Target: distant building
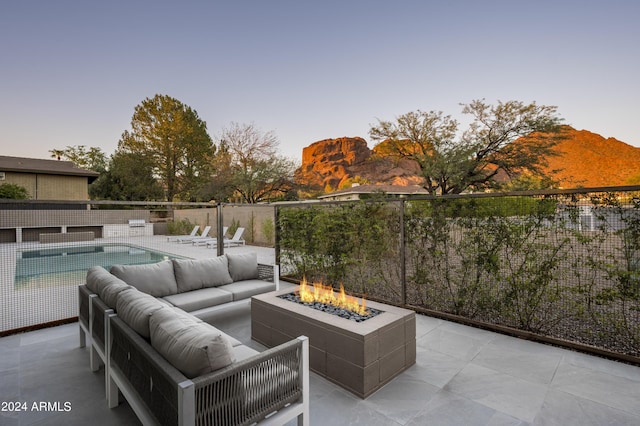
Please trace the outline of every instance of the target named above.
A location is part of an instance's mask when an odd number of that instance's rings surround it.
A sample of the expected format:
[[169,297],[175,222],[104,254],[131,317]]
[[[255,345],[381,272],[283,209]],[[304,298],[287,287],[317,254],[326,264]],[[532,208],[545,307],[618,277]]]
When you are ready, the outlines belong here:
[[99,173],[78,168],[70,161],[47,160],[4,156],[0,156],[0,184],[7,183],[15,184],[26,188],[32,200],[88,200],[88,185],[98,178]]
[[400,186],[402,185],[364,185],[354,184],[349,188],[336,191],[331,193],[318,196],[318,198],[324,201],[343,200],[358,200],[368,198],[380,194],[386,197],[393,198],[404,198],[417,195],[428,195],[428,191],[422,187],[418,185]]

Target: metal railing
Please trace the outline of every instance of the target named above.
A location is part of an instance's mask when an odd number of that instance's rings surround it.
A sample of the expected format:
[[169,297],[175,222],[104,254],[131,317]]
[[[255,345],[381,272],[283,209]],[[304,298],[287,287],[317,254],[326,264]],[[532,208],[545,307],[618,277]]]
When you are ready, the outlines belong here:
[[84,201],[50,201],[0,200],[0,322],[0,336],[24,330],[75,320],[78,314],[77,285],[83,283],[88,268],[95,265],[106,266],[122,263],[151,263],[174,257],[214,256],[224,253],[225,244],[212,245],[217,249],[198,248],[168,240],[167,236],[188,234],[197,225],[201,231],[209,226],[211,230],[208,236],[222,239],[223,227],[229,228],[226,235],[230,238],[237,227],[244,227],[243,240],[250,245],[273,246],[274,230],[274,207],[269,205],[254,205],[195,203]]
[[640,187],[625,187],[529,192],[367,200],[356,202],[334,202],[277,206],[278,235],[276,248],[282,274],[337,285],[342,282],[347,290],[381,301],[415,309],[435,315],[530,338],[535,338],[640,363]]
[[[124,255],[129,261],[153,261],[152,256],[187,256],[186,247],[167,242],[166,234],[187,234],[193,226],[211,226],[214,237],[225,227],[244,227],[247,244],[273,246],[283,276],[321,281],[373,299],[453,320],[590,351],[640,364],[640,186],[626,187],[388,199],[382,198],[352,202],[302,202],[253,205],[196,203],[3,201],[0,205],[0,294],[1,300],[0,335],[56,322],[75,320],[78,307],[76,286],[84,281],[87,268],[97,263],[96,256],[105,256],[109,262],[121,262]],[[144,220],[145,226],[129,227],[129,219]],[[218,255],[225,248],[218,244]]]

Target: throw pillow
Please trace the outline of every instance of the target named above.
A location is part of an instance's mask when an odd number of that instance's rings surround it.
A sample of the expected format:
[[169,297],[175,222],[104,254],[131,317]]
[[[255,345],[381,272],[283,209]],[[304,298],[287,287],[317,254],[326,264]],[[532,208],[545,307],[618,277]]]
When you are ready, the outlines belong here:
[[139,290],[155,297],[163,297],[173,294],[177,294],[178,290],[174,274],[173,265],[171,259],[153,264],[135,265],[116,265],[112,266],[110,272],[128,284],[134,286]]
[[175,275],[179,293],[183,292],[197,290],[206,287],[214,287],[232,283],[233,281],[229,275],[227,259],[224,255],[214,258],[194,260],[190,259],[174,259],[173,262]]
[[230,339],[223,333],[207,323],[176,314],[171,308],[155,311],[151,316],[150,321],[151,345],[170,363],[187,377],[192,378],[200,376],[227,366],[236,361]]
[[161,301],[147,294],[133,288],[120,292],[117,297],[116,310],[118,316],[134,330],[139,334],[147,339],[150,337],[149,320],[152,314],[157,311],[162,309],[169,310],[173,310]]
[[233,282],[259,278],[257,255],[256,253],[234,254],[227,253],[229,272]]

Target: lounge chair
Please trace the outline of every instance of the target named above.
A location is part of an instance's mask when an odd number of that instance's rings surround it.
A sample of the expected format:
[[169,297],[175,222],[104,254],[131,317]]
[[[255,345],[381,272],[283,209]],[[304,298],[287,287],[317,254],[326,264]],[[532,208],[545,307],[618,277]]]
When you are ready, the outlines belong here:
[[[199,246],[208,244],[209,242],[213,241],[217,242],[217,237],[203,237],[201,238],[197,238],[191,241],[194,246]],[[226,239],[226,233],[228,229],[228,227],[223,227],[223,238]]]
[[210,232],[211,228],[211,226],[206,226],[203,230],[201,235],[199,236],[191,236],[179,237],[177,240],[178,243],[189,243],[193,241],[194,239],[208,237],[208,233]]
[[199,229],[199,225],[195,225],[190,234],[188,235],[178,235],[168,236],[167,239],[168,242],[175,241],[179,240],[178,239],[178,238],[187,237],[196,237]]
[[[245,246],[245,240],[241,237],[246,229],[242,227],[238,227],[233,237],[229,239],[227,238],[224,239],[224,247],[230,247],[235,245],[240,246]],[[212,248],[217,247],[217,238],[216,240],[207,242],[207,247]]]

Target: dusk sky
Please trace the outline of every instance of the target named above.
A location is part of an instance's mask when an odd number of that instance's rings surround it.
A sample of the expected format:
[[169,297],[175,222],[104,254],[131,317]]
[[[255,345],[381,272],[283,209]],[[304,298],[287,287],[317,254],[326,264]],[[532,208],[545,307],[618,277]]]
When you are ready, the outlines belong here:
[[128,1],[4,0],[0,2],[0,155],[50,159],[49,150],[79,145],[101,148],[108,156],[114,152],[122,132],[129,129],[135,106],[158,93],[171,96],[196,110],[214,139],[232,122],[249,123],[278,135],[281,153],[299,162],[303,148],[320,139],[361,136],[373,147],[368,132],[378,119],[391,120],[410,111],[443,111],[463,121],[460,104],[483,98],[488,102],[515,100],[556,106],[565,123],[640,147],[640,1],[543,0],[353,1],[346,0],[288,1]]

